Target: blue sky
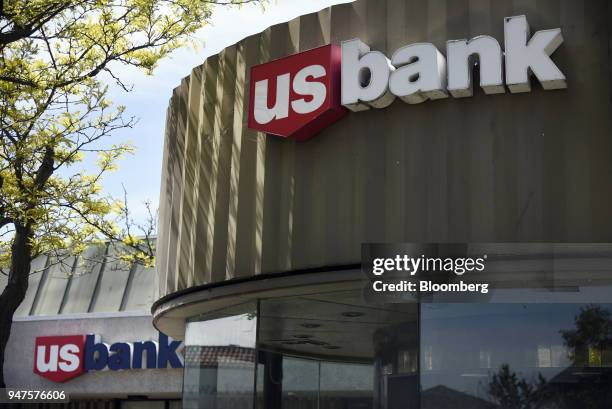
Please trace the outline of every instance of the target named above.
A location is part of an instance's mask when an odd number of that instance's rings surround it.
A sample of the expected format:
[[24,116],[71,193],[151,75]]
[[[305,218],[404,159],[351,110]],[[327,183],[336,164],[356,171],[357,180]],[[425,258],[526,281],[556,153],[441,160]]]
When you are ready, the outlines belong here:
[[258,5],[249,5],[239,8],[217,7],[210,22],[200,30],[195,37],[197,50],[190,46],[177,50],[167,59],[161,62],[152,76],[131,67],[121,66],[114,67],[114,71],[126,82],[133,85],[133,90],[127,93],[112,84],[112,80],[108,81],[110,87],[109,96],[114,103],[126,106],[126,115],[138,117],[138,124],[133,128],[119,131],[107,140],[108,144],[129,141],[136,147],[136,153],[122,160],[118,171],[107,176],[104,181],[104,190],[115,197],[123,197],[122,183],[126,187],[131,210],[137,221],[142,221],[144,216],[143,201],[148,200],[157,208],[159,189],[166,107],[173,88],[177,86],[182,78],[188,75],[193,67],[200,64],[209,56],[217,53],[227,46],[235,43],[245,37],[263,30],[271,25],[289,20],[300,15],[316,11],[334,4],[350,2],[350,0],[271,0],[264,10]]

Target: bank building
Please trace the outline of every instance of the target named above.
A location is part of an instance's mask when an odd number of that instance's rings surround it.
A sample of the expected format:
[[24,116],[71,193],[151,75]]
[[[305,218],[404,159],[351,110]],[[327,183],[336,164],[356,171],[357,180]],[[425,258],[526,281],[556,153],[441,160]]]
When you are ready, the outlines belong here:
[[[156,274],[149,302],[153,336],[160,332],[179,342],[184,368],[153,369],[177,374],[178,383],[151,397],[182,408],[247,409],[498,409],[506,408],[605,409],[612,405],[612,3],[604,0],[361,0],[333,6],[265,29],[207,58],[173,89],[167,112],[161,188]],[[483,269],[457,277],[424,271],[417,277],[448,284],[469,280],[488,283],[488,292],[466,300],[435,292],[410,294],[399,299],[370,297],[365,260],[370,252],[398,249],[413,257],[486,258]]]
[[[154,326],[185,343],[184,408],[468,409],[539,406],[554,408],[607,408],[612,406],[612,263],[612,137],[611,5],[605,1],[488,1],[360,0],[321,10],[269,28],[228,47],[196,67],[173,92],[167,112],[157,260],[158,298],[152,309]],[[364,291],[362,247],[370,243],[401,243],[417,258],[420,254],[459,257],[487,255],[484,271],[462,275],[489,283],[488,295],[470,303],[440,294],[422,294],[396,302],[369,300]]]

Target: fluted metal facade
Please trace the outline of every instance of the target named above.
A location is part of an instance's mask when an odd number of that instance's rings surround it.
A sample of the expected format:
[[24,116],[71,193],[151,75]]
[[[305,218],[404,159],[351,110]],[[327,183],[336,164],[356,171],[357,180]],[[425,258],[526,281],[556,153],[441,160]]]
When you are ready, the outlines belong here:
[[[606,0],[359,0],[354,3],[334,6],[270,28],[223,50],[197,67],[173,92],[167,115],[160,207],[160,219],[157,261],[159,297],[197,285],[264,273],[359,262],[361,242],[612,242],[612,60],[612,4]],[[411,106],[398,100],[387,108],[351,114],[307,142],[297,143],[247,129],[249,67],[325,44],[358,37],[375,49],[390,55],[399,47],[416,42],[432,42],[444,53],[446,40],[490,34],[503,44],[503,18],[525,14],[533,31],[561,27],[565,41],[552,57],[567,77],[569,89],[545,92],[535,87],[532,93],[486,96],[476,87],[473,98],[431,101]]]

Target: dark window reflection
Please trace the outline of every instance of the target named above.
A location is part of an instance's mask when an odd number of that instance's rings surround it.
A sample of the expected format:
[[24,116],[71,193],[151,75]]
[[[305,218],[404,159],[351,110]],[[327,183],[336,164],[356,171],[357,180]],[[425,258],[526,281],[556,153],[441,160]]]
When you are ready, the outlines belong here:
[[559,304],[423,304],[421,316],[421,405],[422,409],[465,408],[496,408],[519,409],[543,408],[560,409],[604,409],[612,407],[612,334],[611,305]]
[[303,296],[260,300],[258,347],[257,395],[258,409],[418,409],[418,307],[416,303],[374,306],[364,302],[361,289],[354,291],[340,291]]
[[612,409],[612,304],[392,304],[375,306],[364,303],[360,291],[338,291],[264,300],[230,308],[193,319],[187,324],[184,391],[184,407],[214,409],[520,409]]

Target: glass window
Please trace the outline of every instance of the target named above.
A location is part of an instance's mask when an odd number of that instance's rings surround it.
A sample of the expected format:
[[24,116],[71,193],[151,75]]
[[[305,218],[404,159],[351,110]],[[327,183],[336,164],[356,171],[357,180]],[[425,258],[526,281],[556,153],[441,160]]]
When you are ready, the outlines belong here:
[[[318,400],[320,381],[320,371],[319,362],[315,360],[290,357],[286,356],[282,360],[282,378],[271,379],[267,379],[266,382],[278,382],[282,390],[282,408],[318,409]],[[269,407],[264,404],[264,408]],[[266,373],[270,374],[270,370]]]
[[166,409],[166,401],[143,400],[144,401],[121,401],[121,409]]
[[373,396],[374,376],[372,364],[345,363],[322,361],[320,364],[320,409],[339,409],[343,408],[360,409],[372,408]]
[[361,290],[338,291],[265,299],[197,317],[187,324],[184,404],[186,408],[333,409],[610,409],[612,400],[612,304],[558,303],[406,303],[375,305],[366,303]]
[[248,303],[196,317],[187,324],[185,339],[185,360],[183,394],[183,407],[187,409],[192,408],[234,409],[252,408],[254,400],[255,370],[257,314],[257,303]]
[[[259,358],[257,386],[258,409],[346,409],[395,408],[410,409],[411,402],[404,399],[406,393],[411,394],[413,402],[417,396],[418,334],[417,326],[418,308],[416,303],[378,306],[366,304],[361,289],[261,300],[258,344]],[[400,398],[392,401],[391,396]]]
[[458,409],[489,408],[500,407],[504,408],[605,409],[612,401],[612,305],[560,304],[423,304],[421,318],[421,408],[452,407]]

